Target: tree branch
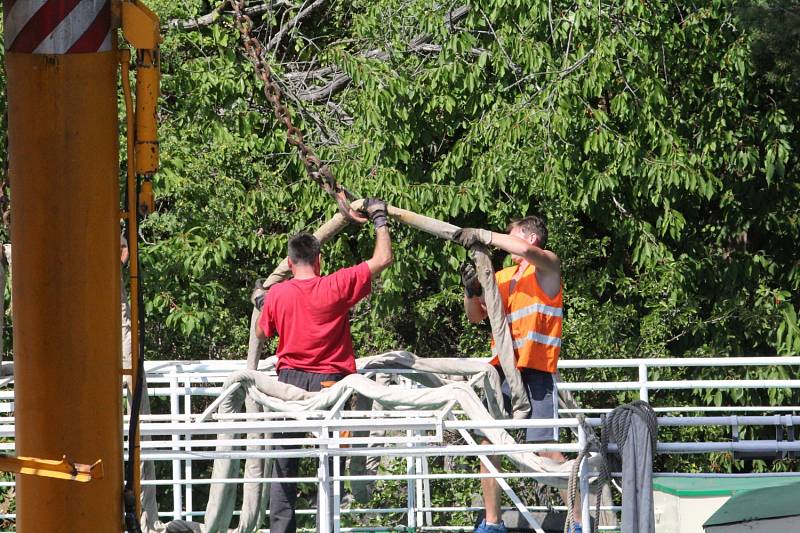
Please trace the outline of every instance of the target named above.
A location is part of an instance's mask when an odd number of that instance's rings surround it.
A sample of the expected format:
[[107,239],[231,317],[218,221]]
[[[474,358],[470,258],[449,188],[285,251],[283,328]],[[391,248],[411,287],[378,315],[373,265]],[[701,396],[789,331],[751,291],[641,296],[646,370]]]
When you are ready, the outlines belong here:
[[349,75],[342,73],[336,76],[330,83],[318,89],[303,92],[298,94],[297,98],[302,101],[311,102],[320,102],[328,100],[332,95],[342,90],[349,85],[352,79]]
[[[303,92],[297,94],[297,98],[302,101],[313,102],[322,102],[327,100],[335,94],[348,86],[353,79],[347,74],[340,71],[329,83],[322,87]],[[434,37],[431,34],[426,33],[418,35],[411,40],[406,49],[411,52],[428,51],[432,51],[429,47],[426,51],[426,47]],[[445,24],[449,29],[453,29],[456,23],[464,19],[470,11],[470,5],[465,5],[450,11],[445,18]],[[376,59],[384,61],[390,59],[390,52],[385,50],[375,49],[365,53],[363,57],[369,59]]]
[[481,9],[481,14],[486,22],[489,28],[492,35],[496,41],[501,52],[505,58],[509,66],[516,77],[521,71],[521,67],[513,62],[511,58],[504,49],[502,41],[495,31],[488,16]]
[[[225,6],[229,3],[228,0],[223,0],[209,13],[202,16],[189,19],[171,19],[162,25],[162,33],[171,30],[191,31],[212,25],[222,16]],[[259,5],[246,8],[244,13],[249,16],[260,14],[281,5],[290,7],[293,5],[285,0],[279,0],[275,2],[265,2]]]
[[287,85],[284,81],[273,73],[273,78],[280,87],[285,97],[289,98],[294,102],[299,113],[305,116],[307,120],[314,123],[317,127],[324,143],[329,141],[335,144],[341,144],[341,141],[336,133],[329,130],[325,123],[319,115],[309,110]]
[[173,29],[188,31],[211,25],[221,16],[223,8],[228,4],[228,0],[223,0],[210,12],[207,14],[202,16],[184,20],[180,19],[173,19],[166,22],[162,27],[162,31],[167,31]]
[[299,12],[290,20],[284,25],[280,29],[269,41],[266,46],[266,50],[274,50],[278,45],[289,30],[295,28],[301,20],[305,18],[324,3],[327,0],[315,0],[311,4],[304,8],[302,6]]
[[318,69],[305,71],[296,70],[298,71],[287,72],[283,77],[287,80],[295,80],[306,81],[310,79],[317,79],[325,77],[338,72],[334,67],[326,67]]

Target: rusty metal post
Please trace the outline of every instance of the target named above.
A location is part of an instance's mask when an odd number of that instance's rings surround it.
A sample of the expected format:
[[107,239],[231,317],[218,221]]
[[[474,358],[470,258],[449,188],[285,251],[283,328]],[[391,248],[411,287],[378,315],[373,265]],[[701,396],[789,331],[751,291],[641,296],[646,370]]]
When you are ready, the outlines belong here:
[[12,210],[15,274],[13,278],[16,445],[17,454],[34,457],[61,457],[84,464],[102,459],[106,477],[93,483],[77,484],[54,479],[22,476],[17,479],[17,532],[26,533],[120,532],[122,528],[122,479],[119,212],[116,31],[112,27],[112,0],[4,0],[6,65],[8,78],[10,174],[14,182]]

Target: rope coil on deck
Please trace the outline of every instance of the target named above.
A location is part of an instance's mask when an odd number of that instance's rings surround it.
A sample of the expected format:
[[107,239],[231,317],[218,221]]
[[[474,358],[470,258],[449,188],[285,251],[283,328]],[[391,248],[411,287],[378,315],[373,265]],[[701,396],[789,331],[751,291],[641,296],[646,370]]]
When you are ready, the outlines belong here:
[[[575,523],[574,509],[578,488],[578,482],[581,465],[589,455],[592,448],[598,450],[599,475],[596,482],[600,486],[610,484],[612,477],[608,462],[608,446],[610,442],[616,443],[621,457],[633,455],[637,463],[633,465],[623,459],[623,486],[630,487],[632,478],[636,478],[642,469],[652,475],[652,461],[657,445],[658,417],[648,402],[639,400],[619,406],[610,413],[602,417],[601,436],[599,443],[593,430],[586,423],[583,414],[577,417],[583,428],[586,438],[586,443],[573,464],[568,484],[568,512],[563,533],[571,533]],[[652,490],[628,494],[623,488],[623,512],[627,511],[634,515],[628,520],[623,520],[623,533],[636,532],[648,533],[654,531],[653,497]],[[595,509],[595,515],[599,518],[592,522],[591,529],[592,533],[596,533],[598,529],[602,494],[598,486]],[[634,481],[635,488],[645,485]],[[638,442],[643,437],[647,437],[645,443]],[[628,440],[632,432],[636,437]],[[653,483],[647,483],[651,488]],[[632,498],[637,500],[631,503]],[[643,524],[646,529],[641,529]]]

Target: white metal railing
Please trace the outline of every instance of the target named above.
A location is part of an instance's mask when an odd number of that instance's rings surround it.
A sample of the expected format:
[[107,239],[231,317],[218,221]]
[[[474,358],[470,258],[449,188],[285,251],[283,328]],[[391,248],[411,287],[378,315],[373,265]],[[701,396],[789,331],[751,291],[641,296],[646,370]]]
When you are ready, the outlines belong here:
[[[323,529],[337,532],[355,530],[341,526],[341,515],[404,513],[406,524],[354,529],[360,531],[414,528],[421,530],[469,529],[469,526],[433,527],[431,513],[472,511],[475,507],[437,507],[430,504],[430,481],[491,477],[498,478],[502,485],[505,479],[547,476],[514,472],[479,474],[429,474],[426,458],[436,456],[481,456],[539,450],[580,451],[586,438],[577,419],[567,417],[579,414],[590,416],[610,411],[610,408],[562,409],[558,420],[502,420],[483,423],[456,419],[450,409],[438,411],[347,411],[340,409],[306,412],[292,420],[283,420],[287,413],[257,413],[229,415],[209,414],[207,421],[198,421],[223,391],[223,382],[232,371],[244,369],[244,361],[199,361],[195,362],[147,362],[149,394],[159,412],[142,417],[141,433],[156,440],[142,441],[142,459],[169,463],[170,478],[142,482],[146,485],[172,488],[172,510],[160,513],[166,519],[202,519],[204,512],[197,509],[194,487],[211,483],[209,478],[198,479],[193,475],[192,463],[223,457],[236,458],[292,456],[315,458],[322,467],[316,476],[294,478],[293,481],[319,483],[321,492],[332,491],[334,502],[332,517],[322,516]],[[708,390],[743,388],[776,389],[800,389],[800,379],[760,380],[650,380],[651,370],[668,367],[742,367],[785,366],[796,372],[800,357],[734,357],[722,358],[561,361],[559,367],[563,379],[569,379],[572,370],[599,368],[628,368],[637,370],[637,380],[610,382],[560,381],[558,389],[573,391],[638,391],[638,398],[648,400],[654,391],[683,389]],[[736,441],[737,429],[743,426],[772,426],[787,431],[800,423],[800,405],[716,406],[657,405],[660,426],[729,426],[734,439],[716,442],[658,442],[658,453],[761,452],[800,452],[800,442],[788,440]],[[407,507],[392,509],[341,509],[342,481],[390,480],[408,482]],[[578,434],[578,441],[553,444],[478,445],[469,441],[469,430],[492,427],[513,428],[548,427],[570,428]],[[337,459],[332,472],[327,471],[326,457],[378,456],[406,458],[405,474],[344,475]],[[204,438],[221,433],[244,434],[282,431],[313,433],[310,437],[290,439],[263,438],[259,440]],[[214,447],[276,444],[306,446],[302,449],[217,452]],[[0,417],[0,450],[13,453],[13,417]],[[0,382],[0,412],[13,413],[13,380],[7,377]],[[342,438],[338,430],[359,430],[384,430],[384,435]],[[446,431],[458,432],[468,440],[466,445],[447,445],[442,437]],[[268,477],[247,480],[237,479],[214,480],[214,483],[267,483],[279,480]],[[546,509],[529,507],[512,498],[521,512]],[[584,491],[584,515],[589,512],[588,491]],[[697,413],[702,416],[665,416],[670,413]],[[582,471],[581,482],[585,489],[590,473]],[[600,418],[587,418],[588,425],[600,425]],[[395,371],[407,386],[412,385],[401,377],[409,370]],[[314,514],[314,509],[300,509],[297,514]],[[0,482],[0,488],[14,486],[14,481]],[[14,520],[14,514],[0,514],[0,519]],[[723,416],[704,416],[708,413],[730,413]],[[765,413],[739,416],[733,413]]]

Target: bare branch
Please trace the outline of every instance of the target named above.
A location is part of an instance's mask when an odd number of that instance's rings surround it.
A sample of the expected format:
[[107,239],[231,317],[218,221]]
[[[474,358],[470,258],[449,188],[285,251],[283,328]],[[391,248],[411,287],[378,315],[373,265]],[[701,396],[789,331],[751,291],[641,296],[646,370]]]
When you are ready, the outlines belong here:
[[[315,89],[297,94],[297,98],[302,101],[315,102],[322,102],[327,100],[335,94],[349,85],[352,79],[348,74],[339,72],[328,84],[320,88]],[[465,18],[469,12],[471,6],[465,5],[450,11],[445,18],[445,24],[448,28],[453,29],[454,25]],[[425,33],[417,36],[409,42],[407,50],[412,52],[427,51],[425,47],[433,39],[432,35]],[[385,61],[390,58],[390,52],[385,50],[377,49],[369,51],[362,56],[365,58]]]
[[284,25],[280,29],[269,41],[265,47],[269,50],[274,50],[278,45],[290,29],[296,28],[300,21],[304,19],[325,2],[325,0],[316,0],[306,7],[301,7],[300,11],[290,20]]
[[348,86],[352,79],[349,75],[343,73],[338,75],[328,84],[320,88],[298,94],[297,98],[302,101],[313,102],[320,102],[328,100],[331,96]]
[[611,198],[614,205],[623,217],[629,218],[632,216],[630,213],[620,201],[612,194]]
[[273,78],[279,85],[283,94],[294,102],[298,111],[308,120],[316,125],[323,143],[330,142],[333,144],[340,144],[341,141],[336,133],[330,130],[320,116],[304,106],[301,100],[295,94],[291,88],[289,88],[285,82],[273,73]]
[[587,53],[570,66],[560,70],[551,70],[532,73],[523,77],[511,84],[503,88],[503,92],[511,89],[522,83],[526,82],[538,76],[554,74],[558,74],[556,81],[564,78],[578,68],[589,59],[590,56],[594,54],[594,49],[590,49]]
[[[470,5],[464,5],[449,11],[445,17],[445,25],[449,31],[453,31],[456,24],[466,18],[470,10]],[[408,46],[409,50],[413,50],[420,45],[430,42],[434,37],[429,34],[425,33],[415,36],[410,42]]]
[[326,104],[329,109],[335,114],[337,119],[341,122],[347,126],[351,126],[354,122],[354,118],[350,115],[339,105],[332,101],[328,101]]
[[620,74],[623,80],[626,90],[628,90],[634,98],[638,98],[636,92],[629,84],[622,68],[618,57],[615,61]]
[[488,16],[481,9],[481,14],[486,22],[489,28],[492,35],[496,41],[501,52],[505,58],[509,66],[516,77],[522,70],[520,66],[515,63],[504,49],[502,41],[495,31]]
[[298,80],[304,82],[308,80],[322,78],[338,72],[335,68],[331,67],[320,68],[320,69],[304,71],[296,71],[288,72],[284,75],[284,79],[293,81]]
[[[444,46],[433,44],[420,44],[412,51],[419,52],[440,53]],[[477,57],[482,54],[487,52],[485,49],[472,47],[470,50],[470,54]]]
[[162,27],[162,31],[173,29],[188,31],[211,25],[221,16],[223,8],[228,4],[228,0],[223,0],[208,14],[198,17],[184,20],[178,19],[173,19],[166,22]]
[[[162,32],[166,32],[170,30],[190,31],[209,26],[217,22],[224,12],[225,6],[229,3],[228,0],[223,0],[209,13],[202,16],[189,19],[173,19],[168,21],[162,25]],[[249,16],[260,14],[281,5],[289,7],[293,5],[285,0],[278,0],[274,2],[265,2],[259,5],[246,8],[244,12]]]

